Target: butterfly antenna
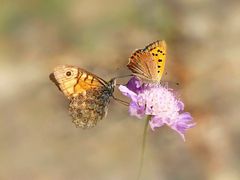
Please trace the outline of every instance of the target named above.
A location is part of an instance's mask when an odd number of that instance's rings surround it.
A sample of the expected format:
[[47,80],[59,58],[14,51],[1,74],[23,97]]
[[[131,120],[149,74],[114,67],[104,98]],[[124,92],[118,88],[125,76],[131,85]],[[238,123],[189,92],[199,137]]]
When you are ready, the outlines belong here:
[[[111,79],[113,80],[122,78],[134,76],[131,74],[129,75],[118,76],[113,78]],[[115,85],[120,86],[121,84],[116,83],[118,84]]]
[[120,99],[116,98],[117,97],[112,96],[114,100],[115,100],[125,106],[129,106],[129,103]]
[[[181,84],[178,82],[172,82],[176,85],[179,86]],[[165,75],[168,75],[168,72],[165,72]]]
[[180,86],[180,83],[179,82],[167,81],[161,81],[160,84],[167,87],[170,85],[168,84],[173,85]]
[[130,75],[126,75],[114,77],[113,79],[118,79],[128,77],[133,76],[131,73]]

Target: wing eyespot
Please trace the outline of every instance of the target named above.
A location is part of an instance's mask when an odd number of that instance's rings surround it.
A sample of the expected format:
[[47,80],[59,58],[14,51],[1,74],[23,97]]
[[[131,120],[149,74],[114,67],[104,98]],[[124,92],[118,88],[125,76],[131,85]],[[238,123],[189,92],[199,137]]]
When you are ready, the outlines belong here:
[[67,77],[70,77],[72,74],[72,72],[70,71],[68,71],[65,73]]

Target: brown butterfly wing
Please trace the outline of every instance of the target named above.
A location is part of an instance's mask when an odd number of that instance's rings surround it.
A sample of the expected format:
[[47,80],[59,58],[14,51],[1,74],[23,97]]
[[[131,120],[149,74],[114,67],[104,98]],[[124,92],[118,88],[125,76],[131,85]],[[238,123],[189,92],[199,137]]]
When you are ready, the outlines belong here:
[[141,49],[137,50],[136,50],[129,59],[129,62],[127,66],[134,74],[143,78],[148,79],[152,79],[152,75],[151,68],[152,67],[151,62],[153,60],[149,52],[145,52]]
[[69,107],[69,112],[73,119],[73,123],[78,127],[85,128],[90,128],[95,126],[99,120],[103,119],[107,113],[108,105],[110,101],[110,97],[112,96],[111,92],[107,89],[103,87],[101,88],[95,88],[87,90],[85,95],[81,94],[75,97],[71,97]]
[[166,45],[165,41],[155,41],[147,46],[143,49],[136,50],[131,56],[129,59],[129,62],[127,66],[133,73],[134,74],[145,79],[156,82],[160,82],[162,76],[164,71],[166,58]]

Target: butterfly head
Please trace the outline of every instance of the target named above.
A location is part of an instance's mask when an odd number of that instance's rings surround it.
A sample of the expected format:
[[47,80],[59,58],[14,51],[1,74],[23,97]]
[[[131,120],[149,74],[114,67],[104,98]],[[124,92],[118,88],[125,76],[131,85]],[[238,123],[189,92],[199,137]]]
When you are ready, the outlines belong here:
[[54,72],[50,74],[50,78],[56,85],[59,89],[61,91],[67,96],[69,96],[73,94],[74,92],[73,86],[77,83],[78,73],[78,68],[72,66],[66,65],[60,65],[55,68],[54,67]]
[[116,78],[112,78],[107,84],[107,88],[109,89],[110,94],[113,94],[115,86],[116,86]]

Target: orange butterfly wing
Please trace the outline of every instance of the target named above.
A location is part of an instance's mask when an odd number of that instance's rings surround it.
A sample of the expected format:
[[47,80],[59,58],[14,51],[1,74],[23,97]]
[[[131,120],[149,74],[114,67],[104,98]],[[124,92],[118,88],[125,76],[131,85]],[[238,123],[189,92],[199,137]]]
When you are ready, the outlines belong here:
[[128,62],[127,66],[133,73],[134,74],[145,79],[155,82],[160,82],[161,79],[164,71],[165,66],[167,49],[166,43],[163,39],[162,41],[156,41],[150,44],[143,49],[136,50],[131,56],[129,59],[129,64]]
[[100,88],[106,86],[107,82],[104,81],[104,80],[97,76],[83,69],[74,66],[66,65],[60,65],[55,68],[53,73],[51,75],[50,73],[50,78],[64,94],[66,96],[69,98],[76,96],[80,94],[85,94],[87,90],[95,88]]

